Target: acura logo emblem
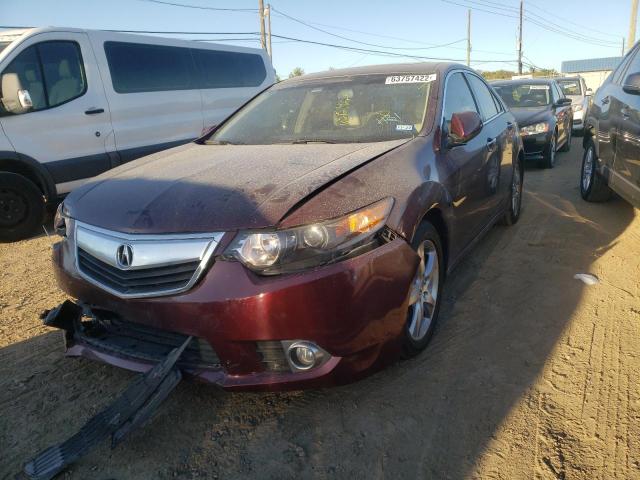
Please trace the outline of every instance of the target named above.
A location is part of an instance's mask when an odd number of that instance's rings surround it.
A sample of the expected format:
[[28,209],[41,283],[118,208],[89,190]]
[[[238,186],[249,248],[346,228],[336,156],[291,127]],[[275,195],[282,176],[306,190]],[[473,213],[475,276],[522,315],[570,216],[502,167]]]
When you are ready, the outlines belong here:
[[116,260],[119,267],[123,268],[127,268],[131,266],[133,261],[133,247],[128,244],[122,244],[117,247],[116,253]]

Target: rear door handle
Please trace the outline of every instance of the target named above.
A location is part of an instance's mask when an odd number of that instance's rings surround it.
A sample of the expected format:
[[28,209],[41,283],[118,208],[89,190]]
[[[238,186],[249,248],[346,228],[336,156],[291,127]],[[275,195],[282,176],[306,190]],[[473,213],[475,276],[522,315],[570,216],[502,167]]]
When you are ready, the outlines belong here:
[[104,113],[104,109],[102,108],[91,108],[83,112],[87,115],[91,115]]
[[487,142],[487,148],[490,153],[492,153],[496,151],[497,146],[497,142],[496,138],[492,138],[494,139],[488,139]]

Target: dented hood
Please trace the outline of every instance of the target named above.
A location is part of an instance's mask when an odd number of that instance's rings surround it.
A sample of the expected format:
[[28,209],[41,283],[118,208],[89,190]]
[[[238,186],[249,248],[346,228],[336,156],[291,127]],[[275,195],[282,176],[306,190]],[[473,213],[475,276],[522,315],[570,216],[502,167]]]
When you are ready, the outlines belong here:
[[388,142],[337,144],[265,145],[209,145],[189,144],[152,155],[119,167],[93,179],[68,196],[65,203],[72,217],[83,222],[108,229],[128,233],[163,233],[223,231],[274,226],[297,204],[331,181],[407,141],[407,139]]

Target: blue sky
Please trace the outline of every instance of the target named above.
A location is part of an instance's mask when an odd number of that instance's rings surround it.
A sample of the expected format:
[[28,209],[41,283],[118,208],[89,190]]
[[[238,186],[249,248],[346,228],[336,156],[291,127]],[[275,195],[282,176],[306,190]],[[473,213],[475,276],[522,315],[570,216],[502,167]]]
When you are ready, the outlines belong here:
[[[512,18],[519,4],[519,0],[324,0],[320,1],[292,0],[266,0],[278,11],[301,20],[315,27],[346,38],[339,38],[308,27],[274,12],[272,18],[273,34],[313,41],[414,55],[464,60],[466,55],[466,37],[467,8],[456,4],[464,4],[476,9],[472,11],[472,67],[489,70],[500,68],[516,69],[516,65],[494,60],[512,61],[516,59],[517,18]],[[13,26],[63,26],[102,29],[225,32],[254,32],[259,30],[257,13],[252,11],[216,11],[167,5],[145,0],[2,0],[1,24]],[[524,22],[524,54],[528,62],[540,67],[559,69],[562,60],[568,60],[620,55],[622,36],[627,35],[631,0],[564,0],[525,0],[525,8],[532,21]],[[273,39],[274,67],[281,76],[285,76],[298,65],[308,72],[353,66],[414,60],[293,42],[281,39]],[[245,9],[257,9],[258,0],[161,0],[170,2],[205,7]],[[253,35],[177,35],[182,38],[232,38],[228,43],[249,46],[259,46],[259,40],[239,40]],[[586,36],[593,42],[607,44],[596,45],[543,29],[532,20],[555,30],[562,29],[566,34]],[[383,46],[375,47],[353,42],[347,39]],[[426,48],[456,42],[446,47]]]

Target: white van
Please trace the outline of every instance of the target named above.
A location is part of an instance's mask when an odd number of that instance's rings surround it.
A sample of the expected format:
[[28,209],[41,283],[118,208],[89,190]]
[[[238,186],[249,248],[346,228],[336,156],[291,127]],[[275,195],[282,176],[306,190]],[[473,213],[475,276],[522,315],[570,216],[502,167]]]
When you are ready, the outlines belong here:
[[146,36],[63,28],[37,28],[0,32],[0,240],[13,241],[29,235],[41,224],[45,203],[67,193],[86,179],[139,157],[193,140],[206,129],[219,123],[243,104],[275,81],[275,75],[266,52],[257,49]]

